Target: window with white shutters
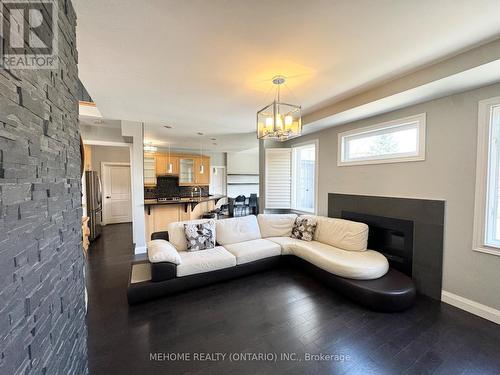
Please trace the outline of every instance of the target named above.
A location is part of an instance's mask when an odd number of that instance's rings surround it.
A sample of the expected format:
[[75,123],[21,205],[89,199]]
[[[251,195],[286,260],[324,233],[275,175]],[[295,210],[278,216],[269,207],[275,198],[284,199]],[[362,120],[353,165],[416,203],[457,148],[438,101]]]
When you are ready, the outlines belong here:
[[287,148],[280,148],[278,149],[273,148],[269,149],[266,149],[265,158],[265,165],[266,169],[265,178],[265,205],[266,209],[291,209],[291,194],[292,190],[291,183],[291,172],[292,168],[291,163],[291,149]]

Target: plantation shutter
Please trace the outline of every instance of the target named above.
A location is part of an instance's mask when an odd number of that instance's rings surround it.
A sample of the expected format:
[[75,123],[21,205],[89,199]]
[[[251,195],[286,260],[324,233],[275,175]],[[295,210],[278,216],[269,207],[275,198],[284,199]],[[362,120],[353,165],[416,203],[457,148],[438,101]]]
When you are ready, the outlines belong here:
[[265,160],[265,166],[266,170],[265,175],[265,209],[291,209],[291,148],[280,148],[278,149],[266,149]]

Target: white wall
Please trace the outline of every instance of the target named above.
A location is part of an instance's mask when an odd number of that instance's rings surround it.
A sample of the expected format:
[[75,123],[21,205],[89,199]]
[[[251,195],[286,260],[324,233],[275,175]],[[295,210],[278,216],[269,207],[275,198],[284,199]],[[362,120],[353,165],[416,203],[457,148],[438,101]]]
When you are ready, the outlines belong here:
[[[240,195],[250,196],[250,194],[255,194],[259,195],[259,185],[254,184],[255,180],[258,182],[259,169],[259,147],[252,150],[240,152],[231,152],[227,154],[228,193],[226,194],[230,197],[234,198]],[[244,181],[249,183],[247,185],[243,185]],[[236,182],[239,184],[231,184]],[[241,175],[239,176],[233,176],[235,175]],[[255,176],[249,176],[251,175],[257,175]]]
[[130,149],[131,172],[132,188],[132,212],[133,234],[133,239],[135,246],[135,254],[145,253],[147,250],[146,246],[145,229],[144,204],[144,185],[143,144],[143,123],[128,121],[122,121],[121,129],[123,137],[130,137],[132,140],[132,145]]
[[[226,166],[226,152],[215,152],[203,150],[203,155],[210,157],[210,164],[213,166]],[[201,149],[177,149],[172,148],[169,152],[173,153],[190,154],[199,155]],[[162,147],[158,147],[158,152],[168,153],[168,148]]]
[[227,154],[227,166],[228,174],[259,174],[259,151],[257,147],[256,149],[251,151],[235,152],[231,152]]
[[[478,101],[500,95],[500,83],[482,88],[416,105],[371,118],[328,129],[287,142],[284,146],[315,139],[319,139],[319,215],[326,215],[328,193],[339,193],[416,198],[441,199],[446,200],[443,283],[443,290],[496,309],[500,309],[500,256],[481,253],[472,250],[472,242],[478,114]],[[345,131],[425,112],[427,113],[426,161],[416,162],[342,167],[337,167],[337,133]],[[262,170],[261,185],[264,178]]]
[[108,146],[98,146],[95,145],[91,146],[92,160],[92,170],[97,171],[100,176],[101,170],[101,163],[104,162],[130,163],[130,148],[125,146],[126,147]]
[[126,143],[127,139],[123,137],[120,128],[114,128],[103,126],[92,126],[88,125],[80,124],[80,129],[82,138],[84,143],[99,142],[107,142]]

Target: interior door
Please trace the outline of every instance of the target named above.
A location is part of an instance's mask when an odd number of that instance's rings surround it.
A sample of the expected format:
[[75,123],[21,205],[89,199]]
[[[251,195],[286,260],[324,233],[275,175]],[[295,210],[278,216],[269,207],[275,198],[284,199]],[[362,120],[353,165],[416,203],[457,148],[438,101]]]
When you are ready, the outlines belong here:
[[109,224],[131,222],[132,218],[131,187],[130,165],[107,164],[103,164],[103,218],[104,224]]

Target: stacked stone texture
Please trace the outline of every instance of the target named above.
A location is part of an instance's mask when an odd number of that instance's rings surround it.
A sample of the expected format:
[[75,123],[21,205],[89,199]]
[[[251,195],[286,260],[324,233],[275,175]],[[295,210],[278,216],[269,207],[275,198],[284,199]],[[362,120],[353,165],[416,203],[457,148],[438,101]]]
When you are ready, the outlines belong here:
[[70,0],[59,0],[59,68],[55,70],[0,70],[0,374],[87,374],[87,363],[84,287],[84,258],[82,250],[81,216],[81,188],[77,88],[77,56],[75,38],[76,16]]

